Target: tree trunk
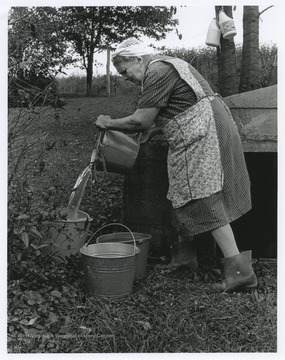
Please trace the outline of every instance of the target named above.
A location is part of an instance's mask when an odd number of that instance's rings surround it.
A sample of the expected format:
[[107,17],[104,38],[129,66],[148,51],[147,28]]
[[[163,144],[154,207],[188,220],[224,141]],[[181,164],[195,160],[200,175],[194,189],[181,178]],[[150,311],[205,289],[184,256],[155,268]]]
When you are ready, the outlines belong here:
[[259,6],[244,6],[243,19],[243,44],[242,51],[241,74],[239,90],[241,92],[251,91],[255,89],[260,88],[260,63],[259,40]]
[[92,50],[89,56],[88,54],[87,61],[87,96],[91,96],[92,94],[92,88],[93,70],[93,61],[94,55],[93,57],[93,52]]
[[[219,91],[220,95],[224,97],[239,93],[238,92],[238,76],[236,62],[236,53],[235,44],[233,39],[224,39],[221,34],[221,46],[217,50],[218,75],[218,79]],[[226,15],[232,18],[232,6],[223,6]],[[216,6],[216,18],[218,19],[219,10],[221,9],[221,6]]]
[[107,90],[107,94],[109,98],[111,94],[110,77],[110,49],[108,46],[107,51],[107,61],[106,70],[106,74],[107,84],[106,82]]

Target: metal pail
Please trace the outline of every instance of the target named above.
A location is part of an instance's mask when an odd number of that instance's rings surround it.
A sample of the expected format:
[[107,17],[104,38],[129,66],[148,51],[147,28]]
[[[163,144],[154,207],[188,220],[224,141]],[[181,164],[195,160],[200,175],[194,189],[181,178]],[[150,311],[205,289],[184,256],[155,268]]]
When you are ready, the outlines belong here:
[[87,239],[89,227],[93,220],[86,212],[79,210],[77,212],[77,217],[74,219],[65,219],[55,220],[49,228],[48,231],[48,235],[50,238],[53,245],[53,248],[56,254],[55,259],[58,262],[63,262],[72,255],[77,255]]
[[127,174],[133,167],[137,158],[140,147],[140,144],[136,140],[125,134],[119,131],[107,130],[109,131],[105,131],[99,146],[105,167],[108,172],[111,172],[123,174]]
[[[147,263],[149,248],[151,237],[151,235],[142,233],[133,232],[132,234],[135,238],[136,244],[140,251],[138,255],[137,260],[135,274],[135,280],[141,279],[145,277],[146,273]],[[100,236],[96,239],[98,243],[112,243],[116,242],[128,244],[132,244],[133,242],[132,235],[128,232],[117,232],[119,233],[114,233]]]
[[140,250],[136,245],[135,237],[132,235],[133,239],[133,244],[113,243],[99,243],[88,245],[91,239],[102,229],[112,225],[119,225],[124,227],[132,234],[132,232],[124,225],[117,223],[114,223],[104,226],[99,229],[93,234],[89,240],[80,250],[82,257],[87,290],[94,295],[100,297],[107,297],[117,301],[125,298],[131,293],[135,275],[137,256]]

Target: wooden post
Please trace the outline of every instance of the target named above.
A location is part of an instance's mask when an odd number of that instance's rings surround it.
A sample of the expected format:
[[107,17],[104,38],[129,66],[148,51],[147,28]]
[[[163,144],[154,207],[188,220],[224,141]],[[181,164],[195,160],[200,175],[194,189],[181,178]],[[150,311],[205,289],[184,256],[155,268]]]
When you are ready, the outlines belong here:
[[106,71],[107,85],[106,83],[107,89],[107,94],[109,98],[111,93],[110,82],[110,47],[107,47],[107,60]]

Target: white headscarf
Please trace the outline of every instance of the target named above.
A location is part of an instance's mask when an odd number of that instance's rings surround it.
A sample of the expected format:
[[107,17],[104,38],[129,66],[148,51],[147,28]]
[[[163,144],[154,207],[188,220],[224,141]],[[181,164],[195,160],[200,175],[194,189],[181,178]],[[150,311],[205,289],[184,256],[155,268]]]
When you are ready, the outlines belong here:
[[133,37],[128,39],[127,39],[120,43],[115,51],[112,55],[112,59],[119,55],[120,56],[126,57],[131,56],[140,56],[149,54],[153,54],[156,52],[152,47],[146,46],[140,41]]

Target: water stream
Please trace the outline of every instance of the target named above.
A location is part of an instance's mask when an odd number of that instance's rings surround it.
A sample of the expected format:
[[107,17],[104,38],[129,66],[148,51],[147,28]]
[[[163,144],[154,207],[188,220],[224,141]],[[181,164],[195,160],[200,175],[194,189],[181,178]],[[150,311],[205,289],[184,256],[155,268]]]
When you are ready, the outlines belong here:
[[82,172],[79,176],[75,184],[71,194],[67,208],[68,219],[72,220],[77,219],[77,213],[79,209],[85,189],[88,181],[91,176],[92,172],[92,166],[88,165]]
[[69,220],[76,220],[78,217],[78,212],[87,183],[92,174],[92,172],[96,170],[96,166],[94,167],[95,162],[98,158],[97,157],[98,149],[102,132],[98,130],[95,141],[95,146],[91,156],[90,163],[82,172],[79,176],[75,184],[70,197],[69,202],[67,206],[67,214]]

